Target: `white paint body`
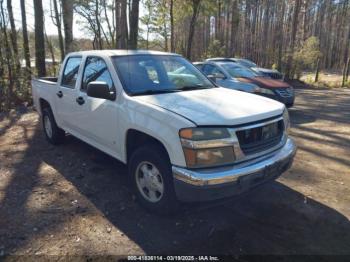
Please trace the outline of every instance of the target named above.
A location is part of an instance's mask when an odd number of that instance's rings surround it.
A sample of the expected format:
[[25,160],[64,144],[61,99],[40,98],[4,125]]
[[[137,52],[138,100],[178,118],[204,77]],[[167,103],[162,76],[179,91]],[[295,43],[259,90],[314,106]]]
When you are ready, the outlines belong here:
[[[39,113],[41,113],[39,99],[44,99],[50,104],[58,126],[67,132],[125,163],[127,162],[126,147],[126,139],[128,130],[137,130],[153,137],[161,142],[167,150],[172,164],[181,167],[187,167],[179,137],[179,129],[197,126],[230,126],[249,123],[283,114],[284,105],[274,100],[243,92],[222,88],[152,95],[136,96],[130,96],[124,91],[110,56],[141,54],[164,55],[172,55],[168,53],[145,51],[129,51],[105,50],[103,51],[88,51],[73,53],[67,56],[63,64],[71,56],[81,56],[82,60],[75,88],[71,89],[61,86],[62,66],[57,83],[36,79],[32,81],[32,87],[34,103]],[[106,62],[116,88],[116,100],[112,101],[89,97],[85,93],[80,91],[82,80],[82,73],[86,58],[91,55],[101,57]],[[86,103],[82,106],[75,101],[78,96],[84,97]],[[56,94],[59,90],[63,92],[63,97],[59,99]]]

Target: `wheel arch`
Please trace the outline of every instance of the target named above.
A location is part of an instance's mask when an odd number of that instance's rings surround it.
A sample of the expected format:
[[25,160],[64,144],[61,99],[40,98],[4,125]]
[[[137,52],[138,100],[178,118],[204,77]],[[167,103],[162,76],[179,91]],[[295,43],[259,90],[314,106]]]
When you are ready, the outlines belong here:
[[149,144],[158,145],[165,153],[170,162],[170,155],[168,150],[164,144],[161,140],[155,137],[144,132],[140,131],[136,129],[130,129],[126,131],[125,147],[125,151],[126,161],[129,162],[129,160],[132,154],[136,149],[142,145]]
[[39,98],[39,103],[40,107],[39,110],[41,115],[43,111],[43,110],[47,108],[50,108],[48,109],[52,110],[50,103],[45,99],[43,98]]

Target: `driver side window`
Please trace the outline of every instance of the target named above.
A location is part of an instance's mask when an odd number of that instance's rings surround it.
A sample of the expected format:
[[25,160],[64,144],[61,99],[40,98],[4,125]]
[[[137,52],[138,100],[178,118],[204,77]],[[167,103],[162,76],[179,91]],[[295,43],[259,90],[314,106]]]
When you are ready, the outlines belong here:
[[109,72],[106,64],[102,58],[96,57],[88,57],[86,61],[83,76],[81,91],[85,92],[87,91],[87,87],[90,82],[97,81],[101,81],[107,83],[111,91],[112,88],[113,90],[113,81]]
[[208,64],[204,66],[203,70],[204,74],[208,76],[209,75],[213,75],[218,73],[223,74],[217,67],[213,65]]

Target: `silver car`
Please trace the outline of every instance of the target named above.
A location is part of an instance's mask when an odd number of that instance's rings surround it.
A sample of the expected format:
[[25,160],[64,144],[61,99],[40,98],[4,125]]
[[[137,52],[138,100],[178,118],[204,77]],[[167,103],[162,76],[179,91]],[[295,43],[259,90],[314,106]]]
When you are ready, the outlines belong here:
[[[255,93],[259,88],[257,85],[243,82],[231,76],[223,66],[224,62],[219,62],[209,61],[207,62],[201,63],[199,68],[204,74],[218,85],[226,88],[238,90],[251,93]],[[193,65],[197,66],[197,64]]]
[[249,68],[257,73],[262,76],[268,77],[279,80],[283,80],[284,79],[284,75],[277,70],[273,69],[258,67],[258,65],[250,60],[241,58],[210,58],[205,61],[210,62],[208,61],[216,62],[220,62],[229,61],[237,63],[248,68]]

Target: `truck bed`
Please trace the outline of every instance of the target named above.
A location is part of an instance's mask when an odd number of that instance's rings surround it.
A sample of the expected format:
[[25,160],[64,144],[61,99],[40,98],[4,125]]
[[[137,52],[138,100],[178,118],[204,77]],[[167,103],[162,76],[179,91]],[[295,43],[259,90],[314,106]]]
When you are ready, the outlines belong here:
[[39,78],[33,78],[32,81],[32,92],[34,104],[34,107],[38,109],[40,108],[40,103],[39,99],[43,99],[53,106],[54,104],[54,99],[56,95],[56,90],[58,78],[56,77],[43,77]]
[[58,80],[58,77],[39,77],[41,78],[37,78],[34,80],[40,81],[52,83],[55,83],[56,84]]

